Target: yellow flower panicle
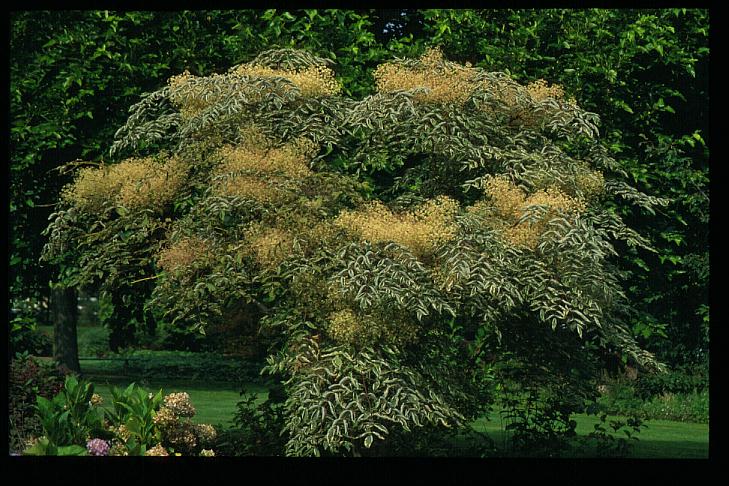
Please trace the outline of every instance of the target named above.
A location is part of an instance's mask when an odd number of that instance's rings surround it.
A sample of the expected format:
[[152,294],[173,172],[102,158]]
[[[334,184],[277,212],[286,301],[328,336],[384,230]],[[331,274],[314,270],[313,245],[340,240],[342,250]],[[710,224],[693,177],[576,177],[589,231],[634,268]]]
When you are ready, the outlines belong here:
[[[502,218],[510,219],[517,217],[521,214],[520,210],[525,201],[526,197],[524,192],[505,177],[490,177],[484,185],[485,192],[491,197],[491,204]],[[474,205],[474,209],[479,207]]]
[[338,342],[353,344],[359,341],[364,329],[356,315],[349,309],[345,309],[332,313],[329,317],[329,324],[327,328],[327,332],[331,338]]
[[558,99],[562,99],[565,93],[562,87],[557,84],[548,85],[546,81],[542,79],[539,79],[526,86],[527,91],[533,100],[538,102],[549,98]]
[[[532,105],[550,98],[560,100],[564,98],[564,90],[560,85],[554,84],[550,86],[545,80],[540,79],[525,86],[520,85],[509,78],[483,77],[468,62],[465,66],[445,60],[440,48],[429,48],[414,65],[407,65],[397,61],[380,64],[374,73],[377,90],[382,93],[417,90],[413,95],[415,102],[434,103],[451,103],[462,105],[478,91],[488,92],[509,110],[512,121],[531,126],[537,125],[551,110],[547,107],[542,107],[542,113],[537,113]],[[482,109],[490,112],[494,108],[486,104]]]
[[174,158],[164,164],[148,163],[144,164],[144,174],[137,179],[130,181],[122,186],[119,197],[119,204],[129,209],[144,208],[160,208],[172,201],[181,188],[185,181],[189,168],[186,163]]
[[420,257],[430,256],[440,244],[453,238],[458,230],[454,220],[458,210],[458,203],[445,196],[440,196],[429,201],[412,211],[398,214],[391,211],[378,201],[373,202],[365,206],[362,210],[354,211],[342,211],[335,221],[335,225],[357,235],[364,240],[372,242],[381,242],[392,241],[408,248],[416,255]]
[[275,69],[268,67],[249,63],[238,66],[232,71],[235,75],[267,78],[280,77],[288,79],[300,90],[302,95],[308,97],[321,97],[338,95],[341,91],[342,87],[335,78],[334,73],[330,68],[321,65],[317,66],[312,66],[301,69]]
[[[249,63],[237,66],[228,73],[224,74],[213,74],[204,78],[191,75],[187,70],[180,74],[169,78],[168,84],[171,89],[170,94],[170,100],[178,108],[183,119],[190,119],[208,107],[223,100],[232,94],[244,89],[250,101],[256,102],[262,99],[265,91],[248,84],[248,78],[273,78],[278,77],[287,79],[306,97],[319,97],[334,96],[341,93],[342,86],[336,79],[332,70],[326,66],[320,65],[299,69],[275,69],[268,67]],[[218,88],[214,90],[209,89],[214,85]]]
[[378,341],[400,345],[414,342],[418,336],[418,328],[413,322],[406,320],[388,320],[374,316],[359,316],[348,307],[330,314],[326,331],[328,336],[339,343],[365,345],[374,343]]
[[260,145],[246,144],[234,147],[226,145],[220,152],[223,162],[217,167],[217,172],[223,174],[241,172],[257,173],[263,175],[283,175],[293,178],[303,178],[311,174],[308,162],[317,149],[316,145],[308,139],[299,139],[282,147],[269,149]]
[[[187,69],[183,73],[170,77],[167,84],[172,88],[170,96],[171,103],[178,108],[183,119],[190,119],[204,109],[220,99],[217,97],[212,97],[209,91],[202,85],[196,85],[192,82],[196,79]],[[216,77],[216,74],[211,77]]]
[[413,67],[391,62],[380,64],[373,73],[378,91],[384,93],[421,88],[425,88],[425,91],[414,95],[414,100],[422,102],[463,104],[470,97],[477,85],[473,79],[476,73],[476,69],[460,66],[453,63],[445,63],[442,53],[439,48],[430,48],[419,60],[419,64]]
[[583,194],[586,199],[592,199],[604,193],[605,189],[605,181],[602,172],[598,171],[588,171],[588,172],[580,174],[575,178],[575,183],[577,187]]
[[[583,199],[570,196],[554,186],[539,190],[529,195],[506,178],[498,176],[490,178],[485,182],[484,187],[489,199],[479,201],[466,210],[471,213],[482,216],[485,222],[495,229],[499,230],[506,241],[515,246],[520,246],[532,249],[536,247],[549,221],[560,214],[582,214],[586,209],[586,203]],[[547,208],[546,213],[540,216],[536,221],[530,220],[519,221],[532,206],[543,206]]]
[[283,187],[286,180],[299,181],[312,174],[308,163],[320,148],[312,141],[305,138],[296,139],[280,147],[274,147],[256,128],[248,127],[242,131],[243,142],[236,146],[225,146],[218,153],[221,163],[216,167],[213,194],[218,196],[241,197],[264,203],[279,203],[290,197],[289,192]]
[[164,270],[169,272],[173,272],[179,269],[184,268],[196,261],[206,260],[211,254],[212,246],[208,241],[198,237],[186,237],[163,249],[159,254],[157,260],[157,265]]
[[102,165],[100,168],[92,167],[84,168],[79,171],[74,182],[64,187],[61,193],[61,198],[79,208],[86,211],[101,211],[104,206],[109,203],[115,201],[125,180],[118,177],[118,175],[121,171],[117,170],[112,171],[110,167]]
[[185,183],[189,168],[185,163],[175,158],[162,162],[149,158],[132,158],[113,165],[82,169],[73,183],[63,189],[62,198],[85,211],[100,211],[106,205],[111,204],[132,210],[139,209],[150,209],[160,212],[173,200]]
[[216,182],[214,187],[213,194],[217,196],[240,197],[253,200],[262,203],[274,203],[285,200],[287,196],[286,193],[278,188],[273,184],[260,179],[259,177],[246,175],[238,175],[225,178]]
[[500,83],[495,80],[481,79],[477,77],[478,71],[468,63],[462,65],[444,60],[441,49],[436,47],[427,49],[414,66],[408,66],[396,61],[380,64],[373,74],[378,91],[384,93],[421,88],[425,88],[425,92],[414,95],[415,100],[426,102],[451,103],[463,104],[478,89],[488,89],[509,106],[517,103],[517,90],[522,89],[534,101],[538,102],[549,98],[560,99],[564,98],[564,90],[560,85],[554,84],[550,86],[545,80],[539,79],[522,88],[516,83]]
[[274,267],[281,263],[291,252],[293,248],[293,236],[289,233],[283,230],[276,228],[270,228],[259,232],[254,230],[253,236],[249,237],[250,247],[254,255],[257,262],[264,267]]

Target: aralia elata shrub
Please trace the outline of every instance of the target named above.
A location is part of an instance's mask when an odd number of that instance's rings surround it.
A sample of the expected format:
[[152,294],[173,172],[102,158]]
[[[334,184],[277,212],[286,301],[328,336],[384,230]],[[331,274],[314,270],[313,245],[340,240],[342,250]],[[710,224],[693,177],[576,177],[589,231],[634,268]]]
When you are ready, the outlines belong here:
[[[438,49],[430,49],[419,59],[396,59],[375,69],[376,93],[359,100],[343,97],[333,62],[301,50],[267,50],[250,62],[207,77],[183,73],[135,104],[111,147],[112,163],[89,163],[65,191],[49,226],[44,258],[63,264],[67,285],[92,286],[114,293],[127,309],[152,312],[162,327],[199,333],[233,319],[243,308],[259,322],[260,336],[272,347],[264,371],[279,377],[285,385],[286,455],[363,454],[392,433],[424,426],[458,428],[479,415],[495,400],[492,385],[500,380],[525,383],[537,372],[557,396],[591,378],[574,369],[603,350],[619,350],[647,371],[663,369],[654,356],[638,347],[627,326],[628,306],[615,259],[620,244],[650,248],[649,242],[624,224],[609,202],[621,197],[650,210],[666,201],[640,193],[626,182],[627,175],[598,140],[599,116],[585,111],[558,86],[541,81],[522,86],[506,74],[446,61]],[[497,364],[503,356],[525,368],[524,374],[500,374]]]

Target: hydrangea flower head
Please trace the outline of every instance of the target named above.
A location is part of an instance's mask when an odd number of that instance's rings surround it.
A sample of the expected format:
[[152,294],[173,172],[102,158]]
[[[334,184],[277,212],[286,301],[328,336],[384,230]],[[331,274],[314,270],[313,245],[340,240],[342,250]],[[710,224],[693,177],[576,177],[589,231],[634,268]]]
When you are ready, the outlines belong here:
[[87,450],[89,455],[96,456],[107,456],[110,448],[109,444],[105,440],[96,438],[88,441],[86,445]]

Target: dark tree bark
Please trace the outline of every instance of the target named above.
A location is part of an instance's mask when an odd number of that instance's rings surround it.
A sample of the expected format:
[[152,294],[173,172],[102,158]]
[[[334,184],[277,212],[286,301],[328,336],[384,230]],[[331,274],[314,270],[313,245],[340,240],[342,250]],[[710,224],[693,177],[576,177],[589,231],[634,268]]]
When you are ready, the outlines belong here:
[[53,315],[54,329],[54,338],[53,355],[55,360],[68,369],[80,374],[80,366],[78,356],[77,329],[78,311],[78,304],[77,291],[73,288],[54,287],[51,292],[51,302]]

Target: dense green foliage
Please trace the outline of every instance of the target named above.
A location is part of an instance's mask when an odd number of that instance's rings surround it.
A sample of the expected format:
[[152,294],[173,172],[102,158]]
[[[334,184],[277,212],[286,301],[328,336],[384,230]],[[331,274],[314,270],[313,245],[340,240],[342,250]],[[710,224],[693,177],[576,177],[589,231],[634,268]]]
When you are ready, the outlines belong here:
[[[671,363],[702,363],[708,353],[708,11],[670,10],[434,10],[400,11],[21,12],[13,15],[11,77],[11,289],[13,299],[43,295],[51,278],[103,294],[112,351],[143,342],[175,348],[241,350],[272,346],[268,370],[287,380],[287,454],[355,452],[396,453],[399,433],[408,441],[485,411],[492,402],[505,409],[517,442],[529,449],[565,444],[575,430],[569,416],[595,398],[594,381],[602,359],[614,353],[650,367],[657,363],[632,340]],[[408,397],[397,414],[381,401],[373,406],[370,388],[394,386]],[[42,225],[59,193],[45,250],[54,267],[39,266]],[[22,316],[13,323],[17,343],[32,335],[33,322]],[[447,58],[471,64],[451,64],[431,54],[415,59],[429,45],[440,45]],[[252,167],[245,157],[263,157],[273,158],[273,170]],[[308,51],[268,51],[249,63],[237,65],[276,44]],[[371,416],[354,419],[346,404],[367,408]],[[75,185],[60,193],[75,168]],[[394,54],[410,58],[383,65]]]
[[602,389],[602,393],[597,402],[600,409],[606,413],[637,416],[647,420],[671,420],[684,422],[709,423],[709,376],[707,368],[685,367],[654,375],[642,375],[636,380],[629,380],[624,377],[618,377],[605,380]]
[[236,405],[236,410],[233,415],[232,426],[219,434],[216,450],[223,456],[283,456],[288,436],[282,433],[285,425],[284,406],[285,397],[282,392],[281,387],[274,387],[263,401],[259,400],[257,392],[248,392],[244,389],[241,393],[242,398]]
[[634,306],[633,331],[651,348],[673,363],[699,362],[707,358],[709,320],[708,295],[709,257],[709,132],[708,117],[709,15],[707,10],[681,9],[645,10],[556,10],[428,11],[422,13],[423,29],[451,56],[496,69],[508,69],[520,82],[540,78],[560,83],[568,94],[575,95],[586,109],[602,114],[601,134],[637,188],[673,201],[654,218],[618,203],[619,214],[654,242],[657,252],[626,248],[621,253],[623,267],[632,271],[629,294]]
[[[566,434],[554,422],[564,422],[589,399],[595,349],[617,349],[649,372],[663,368],[653,356],[637,347],[626,327],[627,304],[613,263],[613,238],[650,249],[647,243],[602,202],[617,196],[650,210],[667,202],[636,191],[624,181],[626,174],[596,140],[598,116],[582,109],[559,88],[539,81],[523,87],[505,74],[451,63],[433,48],[418,59],[399,59],[380,65],[375,72],[377,92],[358,101],[344,96],[328,60],[297,49],[266,50],[250,62],[208,77],[182,73],[132,107],[128,121],[118,131],[110,153],[126,156],[120,163],[84,169],[64,191],[47,233],[51,236],[43,256],[68,268],[67,278],[76,286],[97,286],[137,313],[150,312],[165,319],[166,328],[201,332],[246,310],[259,316],[259,333],[273,344],[265,371],[282,379],[285,387],[286,455],[360,454],[391,434],[425,426],[448,429],[478,417],[489,405],[494,382],[521,413],[524,396],[539,402],[537,429],[522,421],[524,434]],[[389,205],[368,201],[371,186],[354,178],[362,169],[373,174],[402,167],[406,169],[381,196]],[[384,183],[374,180],[376,197]],[[497,356],[496,366],[481,353]]]
[[52,343],[51,339],[47,334],[39,332],[36,321],[29,317],[15,317],[10,323],[9,342],[9,352],[11,356],[17,353],[29,353],[35,356],[50,356],[52,352]]
[[261,380],[259,361],[243,361],[240,357],[224,356],[214,353],[203,353],[197,352],[136,350],[119,354],[110,354],[96,360],[82,360],[83,373],[92,376],[134,376],[139,380],[154,381],[172,379],[204,380],[213,382],[230,383],[247,383]]
[[[11,18],[11,230],[10,278],[13,299],[46,294],[53,269],[37,265],[44,239],[38,236],[61,187],[71,178],[53,169],[73,159],[97,160],[104,156],[105,144],[125,118],[126,107],[142,92],[160,85],[168,77],[189,68],[195,75],[218,72],[274,44],[302,47],[334,60],[346,94],[358,97],[372,92],[371,69],[390,55],[416,54],[427,44],[440,44],[448,57],[497,70],[507,70],[523,83],[540,77],[561,84],[567,93],[576,96],[587,110],[601,112],[603,137],[639,189],[672,199],[672,204],[652,219],[618,201],[618,211],[653,241],[658,253],[628,248],[621,252],[622,267],[633,271],[628,291],[634,305],[633,332],[669,362],[699,361],[708,349],[708,31],[708,11],[691,9],[636,10],[496,10],[339,11],[335,10],[278,11],[118,12],[15,12]],[[110,325],[119,328],[131,316],[127,313]],[[113,337],[123,345],[134,333]]]

